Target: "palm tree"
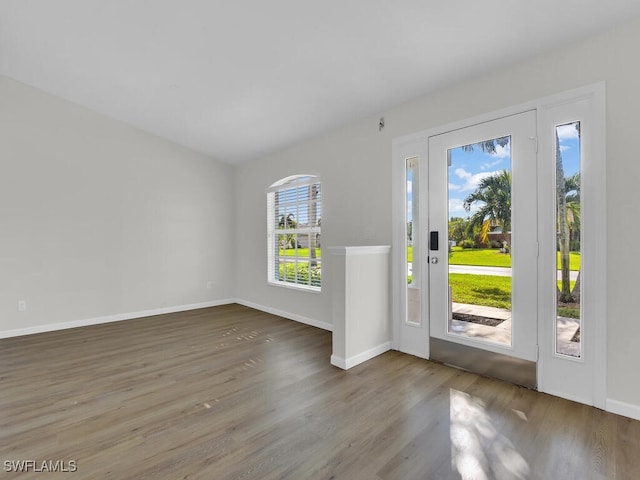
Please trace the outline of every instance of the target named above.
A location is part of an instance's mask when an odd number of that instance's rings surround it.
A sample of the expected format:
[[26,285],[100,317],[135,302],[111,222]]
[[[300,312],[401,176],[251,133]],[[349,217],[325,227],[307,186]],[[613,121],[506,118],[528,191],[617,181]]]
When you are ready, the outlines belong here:
[[476,146],[480,148],[482,152],[492,154],[496,154],[497,146],[504,147],[509,144],[510,140],[510,136],[506,136],[500,138],[489,140],[484,141],[474,144],[465,145],[461,147],[463,151],[468,152],[472,152]]
[[[581,209],[580,194],[580,173],[577,173],[565,179],[565,188],[567,193],[566,197],[567,201],[567,218],[569,230],[570,246],[572,250],[571,242],[574,241],[580,242],[581,238],[580,231],[581,227],[580,222],[580,213]],[[571,294],[575,302],[580,302],[580,271],[578,271],[578,275]]]
[[[297,227],[297,223],[295,217],[293,213],[289,213],[288,215],[280,215],[278,222],[278,229],[294,229]],[[296,244],[296,240],[295,235],[291,234],[287,234],[282,236],[280,242],[280,248],[284,249],[288,249],[295,248]]]
[[[558,290],[558,300],[562,302],[571,303],[579,300],[580,282],[580,272],[572,292],[570,284],[570,245],[572,233],[579,232],[580,224],[580,174],[578,173],[565,179],[563,163],[558,135],[556,127],[556,190],[558,247],[560,254],[561,286]],[[579,131],[579,123],[575,123],[575,128]]]
[[565,178],[566,203],[567,211],[567,219],[569,230],[570,241],[579,241],[580,239],[580,173],[577,173],[569,177]]
[[511,230],[511,172],[504,170],[493,175],[483,178],[475,191],[467,196],[464,200],[464,207],[466,211],[470,211],[471,207],[474,203],[480,204],[479,208],[470,218],[467,227],[467,233],[471,234],[476,228],[480,228],[480,240],[484,243],[488,243],[488,234],[492,226],[501,226],[504,234]]

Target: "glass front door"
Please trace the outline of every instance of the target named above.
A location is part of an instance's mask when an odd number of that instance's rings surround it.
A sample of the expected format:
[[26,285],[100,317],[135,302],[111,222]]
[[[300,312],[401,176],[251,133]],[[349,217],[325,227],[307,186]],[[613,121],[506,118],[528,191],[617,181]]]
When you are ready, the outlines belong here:
[[435,352],[451,347],[453,353],[460,346],[535,362],[537,358],[537,234],[535,111],[520,114],[465,128],[429,138],[429,210],[428,243],[430,336],[438,342]]
[[448,333],[506,346],[512,346],[512,265],[511,260],[512,240],[511,217],[512,180],[511,157],[511,135],[499,138],[493,138],[447,150],[447,224],[446,239],[450,304],[449,320],[447,326]]

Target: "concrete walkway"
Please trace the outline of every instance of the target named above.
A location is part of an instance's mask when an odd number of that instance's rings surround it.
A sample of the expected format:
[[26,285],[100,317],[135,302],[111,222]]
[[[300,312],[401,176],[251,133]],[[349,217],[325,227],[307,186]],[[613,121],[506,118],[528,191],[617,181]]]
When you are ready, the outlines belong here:
[[[466,321],[450,319],[450,332],[460,334],[464,336],[483,339],[495,343],[507,345],[511,345],[511,330],[512,324],[511,311],[497,308],[452,302],[452,312],[505,320],[495,327]],[[580,325],[579,320],[565,317],[557,317],[557,345],[558,353],[576,357],[580,356],[580,343],[571,341]]]
[[511,311],[499,308],[452,302],[452,313],[457,313],[505,320],[495,327],[472,322],[450,319],[450,332],[459,334],[464,336],[483,339],[488,341],[505,345],[511,345]]
[[[488,275],[509,277],[512,276],[512,270],[508,267],[494,267],[482,266],[460,265],[449,265],[449,273],[467,274]],[[570,281],[576,281],[579,272],[575,271],[570,271]],[[412,275],[412,264],[408,263],[408,275]],[[558,280],[561,280],[561,272],[558,270]]]
[[482,266],[460,265],[449,265],[449,273],[468,274],[486,275],[499,276],[512,277],[512,269],[508,267],[496,267]]

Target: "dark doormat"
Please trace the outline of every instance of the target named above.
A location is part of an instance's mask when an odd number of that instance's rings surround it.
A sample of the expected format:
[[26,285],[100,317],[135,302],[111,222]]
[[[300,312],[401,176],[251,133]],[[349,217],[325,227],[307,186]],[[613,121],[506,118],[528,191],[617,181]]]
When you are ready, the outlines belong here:
[[452,315],[453,319],[463,321],[485,325],[495,327],[499,325],[504,322],[504,319],[500,319],[496,318],[481,316],[463,313],[453,312]]

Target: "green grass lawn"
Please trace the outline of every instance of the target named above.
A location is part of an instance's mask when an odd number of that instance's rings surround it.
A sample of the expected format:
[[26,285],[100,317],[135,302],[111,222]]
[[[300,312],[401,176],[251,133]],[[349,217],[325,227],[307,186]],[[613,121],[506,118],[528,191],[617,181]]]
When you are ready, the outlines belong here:
[[[579,271],[580,269],[580,264],[581,254],[578,252],[570,252],[570,270],[575,271]],[[560,255],[558,252],[557,257],[557,265],[560,265]]]
[[[307,248],[298,248],[297,250],[299,258],[300,257],[308,257],[309,255],[309,249]],[[286,249],[284,253],[285,256],[291,256],[291,257],[295,256],[295,249]],[[316,258],[321,258],[321,250],[320,248],[316,248]],[[282,255],[282,250],[280,250],[280,255]]]
[[500,249],[463,249],[459,247],[452,247],[452,250],[449,256],[449,264],[456,265],[490,266],[497,267],[511,267],[511,254],[500,253]]
[[511,278],[488,275],[454,274],[449,274],[449,284],[452,288],[452,300],[453,302],[487,306],[509,309],[511,308]]
[[[488,306],[507,309],[511,309],[511,278],[486,275],[458,274],[449,274],[449,284],[452,288],[452,302]],[[579,318],[579,311],[571,308],[562,307],[558,309],[558,314],[573,318]],[[575,282],[571,282],[571,288],[575,286]],[[560,288],[560,281],[558,285]]]
[[[449,259],[449,264],[454,265],[493,266],[491,267],[511,267],[511,255],[500,253],[499,249],[463,249],[460,247],[453,247]],[[576,252],[570,252],[570,269],[577,272],[580,268],[580,253]],[[408,246],[408,261],[412,263],[412,247]],[[560,263],[560,256],[558,252],[557,262]]]

